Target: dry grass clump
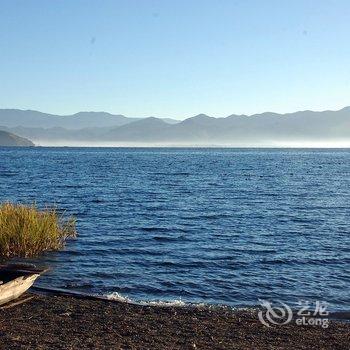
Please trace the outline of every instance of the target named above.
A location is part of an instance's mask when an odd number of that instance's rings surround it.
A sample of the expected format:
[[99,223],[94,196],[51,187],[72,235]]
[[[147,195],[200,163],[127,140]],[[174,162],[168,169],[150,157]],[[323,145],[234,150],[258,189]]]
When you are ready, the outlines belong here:
[[0,204],[0,259],[16,257],[31,257],[36,256],[45,251],[58,250],[62,248],[67,238],[76,236],[76,231],[75,220],[73,217],[65,218],[61,215],[53,208],[48,208],[44,210],[40,210],[34,205],[25,205],[8,203]]

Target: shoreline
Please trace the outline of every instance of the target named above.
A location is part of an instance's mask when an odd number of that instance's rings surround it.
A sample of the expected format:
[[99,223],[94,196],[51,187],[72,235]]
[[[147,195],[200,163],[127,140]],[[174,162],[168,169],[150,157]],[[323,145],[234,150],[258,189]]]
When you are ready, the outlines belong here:
[[[140,306],[163,307],[188,308],[188,309],[195,308],[204,308],[229,310],[235,312],[239,311],[252,310],[258,311],[260,309],[260,305],[242,305],[234,306],[223,304],[213,304],[201,302],[196,303],[192,302],[180,301],[175,300],[173,301],[162,300],[152,301],[137,301],[121,295],[117,298],[111,297],[104,295],[94,294],[63,288],[52,288],[36,286],[35,285],[31,287],[31,292],[35,294],[51,296],[71,296],[79,299],[92,300],[99,300],[120,303],[126,303],[131,305]],[[341,310],[329,311],[328,318],[337,321],[350,323],[350,309],[348,310]],[[294,314],[299,310],[292,309]]]
[[317,326],[298,326],[294,324],[267,327],[261,324],[257,316],[257,309],[234,310],[229,308],[191,307],[140,305],[94,297],[63,295],[29,293],[33,297],[30,301],[7,309],[0,310],[0,348],[9,349],[118,349],[197,349],[310,349],[314,348],[333,349],[347,349],[350,341],[350,323],[330,320],[328,329]]

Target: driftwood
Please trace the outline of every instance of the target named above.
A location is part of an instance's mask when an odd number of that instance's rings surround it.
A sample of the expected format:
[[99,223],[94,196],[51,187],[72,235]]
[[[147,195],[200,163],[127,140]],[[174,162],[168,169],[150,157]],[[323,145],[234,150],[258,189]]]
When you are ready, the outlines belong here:
[[0,285],[0,306],[18,298],[32,286],[34,282],[43,272],[47,271],[47,269],[37,269],[34,265],[16,264],[10,264],[6,265],[0,265],[0,281],[2,282]]
[[30,296],[23,297],[19,297],[16,301],[6,303],[6,304],[0,307],[1,310],[8,309],[18,305],[22,304],[31,300],[35,297],[34,295],[30,295]]

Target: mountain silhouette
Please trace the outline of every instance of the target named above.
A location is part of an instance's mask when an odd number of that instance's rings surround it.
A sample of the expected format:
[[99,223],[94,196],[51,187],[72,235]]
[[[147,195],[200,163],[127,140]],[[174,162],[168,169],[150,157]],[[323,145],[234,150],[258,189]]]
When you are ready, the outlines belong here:
[[[72,115],[62,116],[44,113],[30,110],[8,109],[0,109],[0,126],[15,127],[20,126],[34,128],[44,128],[61,127],[67,129],[79,129],[93,127],[108,127],[121,126],[142,118],[129,118],[122,115],[116,115],[105,112],[79,112]],[[166,121],[170,123],[176,123],[177,121],[170,118],[165,118]]]
[[[32,121],[30,127],[28,121],[23,122],[27,111],[21,111],[20,116],[12,119],[6,114],[8,110],[0,110],[0,125],[1,129],[26,137],[39,144],[49,144],[66,145],[74,142],[84,145],[99,143],[117,144],[176,145],[211,145],[234,146],[271,146],[290,143],[317,142],[325,143],[334,142],[350,142],[350,107],[346,107],[338,111],[325,111],[321,112],[305,111],[283,114],[268,112],[249,116],[245,115],[231,115],[225,118],[215,118],[204,114],[200,114],[186,119],[180,122],[169,123],[166,119],[152,117],[146,118],[127,118],[121,115],[115,116],[102,112],[81,112],[69,117],[44,116],[38,112],[29,111],[28,119]],[[45,125],[55,125],[60,122],[59,126],[44,126],[36,127],[34,120],[42,122],[42,118],[45,118]],[[109,125],[111,120],[117,121],[123,125]]]
[[30,141],[27,139],[23,138],[11,133],[1,130],[0,131],[0,146],[20,146],[27,147],[34,146],[34,144]]

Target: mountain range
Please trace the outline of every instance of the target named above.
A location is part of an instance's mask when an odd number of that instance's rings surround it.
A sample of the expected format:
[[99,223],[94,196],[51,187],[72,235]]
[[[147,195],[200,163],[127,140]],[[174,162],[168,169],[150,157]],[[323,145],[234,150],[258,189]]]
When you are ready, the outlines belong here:
[[[37,111],[13,109],[0,109],[0,125],[10,127],[14,127],[18,126],[34,128],[50,128],[59,127],[67,129],[77,129],[99,127],[110,127],[121,126],[128,123],[142,119],[143,118],[129,118],[122,115],[116,115],[105,112],[81,112],[71,115],[62,116],[58,115],[44,113]],[[164,119],[169,123],[176,123],[176,120],[169,118]]]
[[225,118],[215,118],[202,114],[180,121],[168,118],[129,118],[122,115],[115,115],[104,112],[82,112],[68,116],[61,116],[32,111],[1,109],[0,114],[0,129],[5,130],[30,139],[38,145],[146,145],[195,145],[202,146],[206,145],[231,146],[273,146],[293,144],[300,144],[305,142],[350,144],[350,106],[337,111],[326,111],[320,112],[306,111],[284,114],[280,114],[269,112],[249,116],[245,115],[231,115]]

